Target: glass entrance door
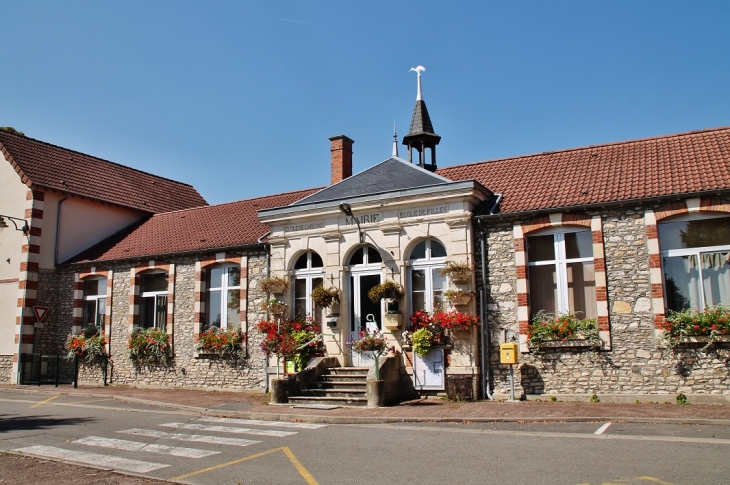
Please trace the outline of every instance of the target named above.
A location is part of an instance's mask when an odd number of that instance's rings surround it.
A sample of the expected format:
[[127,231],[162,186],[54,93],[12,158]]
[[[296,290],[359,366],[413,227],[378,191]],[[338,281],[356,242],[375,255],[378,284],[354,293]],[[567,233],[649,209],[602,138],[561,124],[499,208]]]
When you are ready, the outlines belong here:
[[[376,285],[381,283],[381,272],[364,272],[362,273],[354,273],[350,279],[351,296],[350,307],[350,318],[349,339],[354,340],[359,339],[359,333],[364,330],[371,331],[382,329],[382,302],[373,303],[368,296],[368,292]],[[358,354],[350,350],[351,354],[350,361],[354,367],[366,367],[374,364],[374,360],[367,356]]]

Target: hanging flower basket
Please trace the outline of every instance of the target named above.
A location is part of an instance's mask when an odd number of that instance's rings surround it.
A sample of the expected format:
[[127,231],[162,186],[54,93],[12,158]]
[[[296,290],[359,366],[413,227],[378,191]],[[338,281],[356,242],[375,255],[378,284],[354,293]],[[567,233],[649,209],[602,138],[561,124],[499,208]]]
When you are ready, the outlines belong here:
[[386,299],[394,301],[403,299],[405,295],[405,291],[400,283],[390,280],[383,281],[384,282],[374,286],[369,290],[368,295],[369,298],[374,304]]
[[290,284],[288,280],[284,278],[276,276],[271,276],[269,277],[263,278],[259,284],[260,288],[265,292],[275,294],[281,294],[285,292],[285,290],[289,288]]
[[267,311],[276,316],[280,315],[285,312],[288,307],[289,306],[285,303],[276,299],[271,299],[264,302],[262,306],[263,310]]
[[326,288],[322,285],[315,287],[311,294],[314,303],[319,306],[324,308],[328,308],[340,303],[340,290],[334,287]]
[[474,291],[468,291],[456,289],[450,289],[444,292],[444,297],[449,301],[455,306],[464,306],[469,304],[469,303],[475,295]]
[[453,283],[465,283],[470,282],[472,274],[472,269],[469,264],[465,262],[449,261],[444,268],[439,271],[440,277],[448,276]]

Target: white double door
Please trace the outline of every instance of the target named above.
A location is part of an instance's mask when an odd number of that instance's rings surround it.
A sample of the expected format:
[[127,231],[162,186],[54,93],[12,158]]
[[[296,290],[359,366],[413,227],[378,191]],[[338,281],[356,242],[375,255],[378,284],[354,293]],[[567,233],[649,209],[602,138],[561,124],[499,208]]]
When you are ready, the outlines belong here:
[[[349,321],[349,339],[353,341],[360,338],[360,332],[364,330],[371,331],[382,329],[383,302],[372,302],[368,296],[370,289],[382,282],[382,271],[360,271],[351,273],[350,282],[350,291],[349,306],[350,310]],[[374,365],[374,359],[366,355],[362,355],[350,350],[350,364],[355,367],[368,367]]]

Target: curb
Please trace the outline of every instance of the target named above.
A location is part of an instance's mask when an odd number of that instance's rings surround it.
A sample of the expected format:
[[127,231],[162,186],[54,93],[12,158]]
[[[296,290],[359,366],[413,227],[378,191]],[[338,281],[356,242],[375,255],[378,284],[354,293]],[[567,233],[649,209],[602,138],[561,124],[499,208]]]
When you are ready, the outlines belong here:
[[[231,411],[149,400],[121,395],[88,393],[83,392],[84,396],[114,399],[120,401],[191,412],[206,416],[273,421],[304,422],[318,424],[367,425],[405,423],[458,423],[462,422],[481,423],[513,423],[518,422],[545,423],[568,422],[578,423],[583,422],[619,422],[643,424],[664,424],[730,426],[730,419],[685,418],[637,417],[607,416],[549,416],[539,417],[535,416],[507,417],[472,416],[432,417],[358,416],[330,416],[314,414],[292,414],[280,412],[246,411]],[[28,389],[0,388],[2,390],[24,393],[50,395],[59,394],[65,396],[77,396],[81,393]]]

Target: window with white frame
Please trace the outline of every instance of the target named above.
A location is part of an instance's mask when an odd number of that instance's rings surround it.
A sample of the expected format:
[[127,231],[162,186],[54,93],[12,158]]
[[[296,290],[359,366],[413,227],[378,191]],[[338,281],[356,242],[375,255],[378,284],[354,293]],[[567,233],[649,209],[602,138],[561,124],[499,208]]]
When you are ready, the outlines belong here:
[[313,319],[318,322],[320,317],[320,307],[316,306],[313,301],[311,295],[314,288],[323,285],[323,260],[316,252],[308,251],[300,256],[295,263],[294,268],[294,313],[296,317],[301,317],[312,316]]
[[730,217],[725,216],[711,217],[704,215],[700,218],[689,216],[665,222],[661,222],[657,225],[664,278],[664,286],[667,309],[675,311],[686,309],[702,309],[720,304],[730,304]]
[[554,314],[574,313],[580,318],[595,318],[597,313],[595,275],[592,236],[591,230],[562,228],[559,232],[542,233],[526,237],[527,247],[528,272],[530,308],[533,315],[539,311],[543,311]]
[[412,249],[410,256],[409,285],[410,308],[411,312],[422,310],[431,312],[443,311],[444,303],[443,293],[448,287],[447,277],[440,275],[440,270],[445,266],[447,253],[445,247],[435,239],[428,239],[420,242]]
[[205,329],[215,327],[232,330],[240,326],[240,266],[230,265],[210,267],[207,271],[207,278],[206,285],[207,289]]
[[150,328],[152,327],[166,330],[168,291],[168,274],[165,272],[149,272],[140,275],[140,299],[139,326],[143,328]]
[[83,299],[83,318],[82,322],[84,327],[95,326],[104,332],[105,327],[107,283],[107,278],[100,277],[96,278],[88,278],[84,280]]

